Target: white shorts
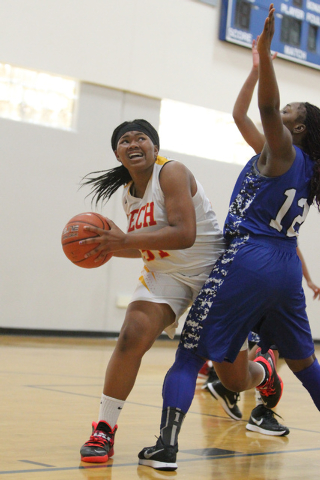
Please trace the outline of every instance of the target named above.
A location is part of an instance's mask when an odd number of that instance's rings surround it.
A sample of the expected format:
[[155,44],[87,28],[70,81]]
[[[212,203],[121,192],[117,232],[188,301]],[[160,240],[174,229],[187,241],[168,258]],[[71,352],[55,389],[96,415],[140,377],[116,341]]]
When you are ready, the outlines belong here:
[[188,276],[177,273],[170,273],[151,272],[145,266],[144,268],[135,291],[134,292],[131,301],[145,301],[157,303],[164,303],[169,305],[172,309],[176,317],[175,322],[166,328],[165,331],[171,339],[174,337],[175,331],[178,326],[178,321],[181,316],[194,301],[212,269],[212,266],[209,266],[206,271],[198,275]]

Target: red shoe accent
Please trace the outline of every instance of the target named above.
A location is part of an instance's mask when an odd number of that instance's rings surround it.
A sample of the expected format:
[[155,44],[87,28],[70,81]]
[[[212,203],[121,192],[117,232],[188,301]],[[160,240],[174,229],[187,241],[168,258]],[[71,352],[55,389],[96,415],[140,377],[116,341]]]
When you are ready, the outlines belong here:
[[[210,370],[211,366],[212,366],[212,362],[208,361],[206,361],[201,368],[198,373],[198,377],[203,378],[204,378],[208,377]],[[211,365],[210,364],[211,362]]]
[[272,349],[269,349],[267,353],[262,355],[260,353],[262,348],[259,348],[256,353],[256,357],[254,361],[264,365],[267,369],[268,373],[267,377],[263,384],[258,385],[256,388],[259,390],[262,400],[267,408],[274,408],[279,402],[281,398],[283,390],[283,382],[281,378],[276,371],[276,366],[275,357]]
[[97,427],[98,423],[94,421],[92,423],[92,434],[93,434]]
[[[117,425],[112,429],[108,423],[104,421],[101,421],[97,424],[96,422],[92,422],[92,427],[93,431],[88,441],[82,446],[80,451],[81,455],[81,461],[89,463],[104,463],[108,461],[114,454],[114,437],[117,430]],[[99,455],[99,452],[103,454],[105,450],[105,455]],[[98,455],[94,455],[95,452]],[[98,430],[98,425],[100,427]]]
[[92,457],[94,456],[85,457],[81,456],[81,460],[82,462],[91,463],[105,463],[108,461],[109,457],[108,455],[104,455],[106,456],[102,456]]

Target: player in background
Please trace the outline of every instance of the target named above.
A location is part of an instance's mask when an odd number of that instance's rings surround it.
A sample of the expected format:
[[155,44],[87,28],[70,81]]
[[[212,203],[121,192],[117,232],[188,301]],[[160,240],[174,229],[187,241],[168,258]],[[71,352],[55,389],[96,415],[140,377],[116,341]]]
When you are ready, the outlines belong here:
[[299,247],[297,247],[297,253],[300,259],[302,265],[302,269],[303,275],[309,288],[314,292],[313,299],[314,300],[318,299],[319,301],[320,299],[320,289],[317,285],[316,286],[312,280],[306,264],[305,260]]
[[85,462],[106,462],[114,453],[113,447],[118,418],[128,396],[134,385],[144,353],[149,350],[159,335],[165,330],[172,339],[180,317],[193,302],[212,269],[214,262],[224,250],[225,242],[214,213],[201,185],[183,164],[159,156],[160,143],[157,131],[148,121],[138,119],[131,122],[124,122],[114,130],[111,141],[112,149],[121,165],[105,172],[97,172],[83,183],[92,186],[93,199],[97,202],[107,200],[119,187],[123,186],[123,206],[128,219],[127,233],[122,232],[109,218],[110,231],[92,227],[86,229],[100,236],[80,242],[84,244],[100,243],[87,256],[101,253],[96,261],[113,251],[114,256],[133,257],[143,257],[144,267],[126,314],[116,346],[107,367],[97,423],[93,422],[93,433],[90,438],[81,448],[81,459]]
[[[254,150],[257,155],[262,151],[265,141],[265,136],[261,133],[248,115],[249,108],[255,87],[258,81],[259,71],[259,55],[257,49],[257,41],[253,39],[252,48],[252,68],[236,100],[233,110],[233,117],[238,128],[243,137],[246,141]],[[267,435],[272,435],[281,436],[289,434],[289,429],[282,425],[280,425],[275,417],[276,413],[269,409],[264,405],[258,390],[256,390],[256,406],[252,411],[246,429]],[[208,377],[204,386],[221,405],[228,415],[235,420],[240,420],[242,415],[237,404],[239,397],[238,392],[233,392],[224,387],[217,375],[212,365],[208,372]],[[312,281],[306,264],[300,249],[297,246],[297,253],[301,261],[303,275],[309,288],[313,289],[314,295],[313,299],[320,298],[320,289]],[[254,360],[258,348],[259,336],[253,332],[249,336],[249,346],[252,346],[249,353],[249,359]],[[275,346],[273,348],[276,362],[278,358],[278,353]],[[276,58],[277,54],[272,54],[272,61]]]
[[[234,392],[258,388],[266,406],[271,409],[279,402],[282,391],[282,383],[276,372],[274,353],[269,347],[275,343],[289,367],[308,391],[320,411],[320,366],[316,358],[310,327],[305,308],[301,263],[296,251],[298,232],[313,202],[320,210],[320,109],[308,103],[293,102],[280,111],[280,95],[270,52],[274,29],[274,8],[272,3],[258,42],[259,64],[258,104],[266,142],[260,155],[256,155],[249,161],[240,174],[231,197],[229,212],[224,225],[224,235],[227,241],[226,251],[218,260],[190,310],[182,334],[175,361],[166,376],[163,388],[163,407],[159,437],[155,446],[144,448],[138,455],[140,464],[159,469],[173,470],[177,468],[178,437],[184,418],[192,403],[198,373],[205,359],[211,359],[220,379],[227,388]],[[248,361],[248,349],[243,346],[248,334],[256,329],[260,335],[262,352],[254,361]]]

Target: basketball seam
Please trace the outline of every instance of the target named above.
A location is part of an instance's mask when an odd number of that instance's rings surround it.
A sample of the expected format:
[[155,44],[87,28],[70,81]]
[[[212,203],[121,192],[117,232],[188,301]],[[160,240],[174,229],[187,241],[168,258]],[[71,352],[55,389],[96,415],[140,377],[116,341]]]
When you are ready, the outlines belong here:
[[[81,263],[86,268],[92,268],[100,266],[104,264],[112,255],[108,254],[101,260],[95,265],[87,266],[85,265],[88,258],[81,258],[77,260],[73,260],[65,250],[65,249],[74,244],[78,244],[82,240],[93,239],[100,235],[93,232],[87,232],[80,226],[87,225],[93,227],[100,228],[105,231],[110,230],[110,226],[107,221],[105,217],[100,214],[93,212],[87,212],[89,213],[80,214],[74,217],[67,223],[65,228],[69,228],[77,225],[79,226],[77,234],[77,237],[70,235],[69,237],[66,231],[64,239],[62,234],[61,242],[64,252],[70,261],[76,265],[82,266]],[[98,242],[90,245],[94,250],[98,244]],[[96,259],[100,255],[99,253],[90,258]],[[82,220],[75,220],[79,216],[83,218]],[[85,218],[86,216],[91,217],[91,221]],[[86,238],[81,236],[87,234],[89,235]],[[75,257],[80,256],[76,253]]]
[[100,214],[98,214],[94,212],[91,213],[102,222],[103,228],[104,229],[105,229],[104,226],[104,221],[101,217]]
[[[67,226],[74,224],[82,224],[89,225],[94,227],[101,228],[94,224],[89,222],[90,221],[85,221],[79,220],[81,221],[76,221],[68,222]],[[72,243],[75,243],[79,241],[78,239],[73,240],[68,242],[69,241],[64,242],[63,238],[62,240],[62,246],[68,245]],[[105,230],[106,230],[104,222],[96,213],[92,212],[92,214],[102,222],[102,229]],[[89,238],[93,238],[98,236],[100,235],[95,235],[92,231],[93,236],[91,237],[86,237]],[[110,227],[107,222],[106,222],[109,227],[110,230]]]

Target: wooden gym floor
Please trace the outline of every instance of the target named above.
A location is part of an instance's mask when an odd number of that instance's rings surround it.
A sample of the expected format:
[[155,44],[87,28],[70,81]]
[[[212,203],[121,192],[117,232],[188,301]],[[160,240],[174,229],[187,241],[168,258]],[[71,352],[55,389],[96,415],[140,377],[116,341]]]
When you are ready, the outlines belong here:
[[148,467],[138,466],[137,455],[141,448],[153,445],[158,434],[161,409],[161,388],[164,375],[172,363],[177,342],[159,340],[145,357],[135,386],[121,415],[115,445],[115,456],[106,464],[100,465],[80,463],[79,447],[89,438],[92,419],[96,421],[105,367],[114,345],[114,341],[104,340],[48,338],[0,336],[0,379],[1,383],[0,422],[0,480],[58,480],[93,479],[97,480],[166,479],[175,477],[179,479],[268,480],[318,479],[320,463],[320,416],[308,394],[281,360],[279,370],[284,382],[284,394],[276,410],[283,418],[282,422],[290,428],[289,437],[275,437],[249,432],[245,429],[246,422],[254,405],[254,391],[241,394],[240,405],[244,420],[237,422],[230,419],[207,391],[202,390],[199,382],[193,403],[184,423],[179,443],[178,468],[177,472],[159,472]]

